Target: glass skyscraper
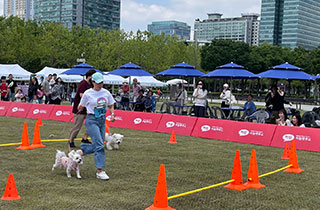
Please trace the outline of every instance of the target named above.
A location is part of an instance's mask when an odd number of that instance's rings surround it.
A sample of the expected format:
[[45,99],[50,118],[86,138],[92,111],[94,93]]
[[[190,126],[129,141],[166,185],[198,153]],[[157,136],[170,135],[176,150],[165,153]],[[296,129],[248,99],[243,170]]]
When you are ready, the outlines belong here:
[[33,4],[33,0],[4,0],[4,17],[8,17],[12,15],[12,16],[16,16],[20,18],[24,18],[26,20],[33,19],[34,11]]
[[50,21],[61,22],[65,26],[69,28],[76,25],[82,26],[88,26],[95,29],[100,28],[108,30],[116,29],[120,29],[120,0],[34,0],[35,14],[35,19],[43,21]]
[[152,31],[154,34],[159,35],[162,33],[163,33],[166,35],[175,36],[179,38],[181,40],[188,40],[190,39],[190,35],[191,27],[186,24],[187,23],[176,21],[155,21],[148,25],[148,31]]
[[301,46],[307,49],[313,49],[318,47],[320,43],[320,0],[262,0],[259,42],[260,44],[266,42],[275,45],[286,47],[294,48],[298,46]]

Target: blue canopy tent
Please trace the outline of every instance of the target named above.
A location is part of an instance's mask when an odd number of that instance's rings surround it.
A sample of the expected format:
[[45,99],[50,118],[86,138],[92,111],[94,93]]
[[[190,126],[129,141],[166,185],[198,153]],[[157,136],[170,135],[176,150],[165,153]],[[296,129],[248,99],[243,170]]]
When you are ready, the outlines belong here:
[[302,68],[289,64],[287,62],[284,64],[278,65],[271,68],[271,69],[261,73],[257,74],[260,78],[269,78],[278,79],[297,80],[314,80],[314,76],[310,75],[311,74],[305,73],[302,69]]
[[148,72],[147,71],[142,69],[141,66],[137,65],[133,63],[129,62],[129,63],[123,65],[119,68],[114,70],[108,73],[110,74],[122,76],[129,76],[127,77],[134,76],[154,76]]
[[155,75],[166,76],[171,76],[196,77],[200,77],[204,75],[204,73],[198,70],[193,66],[183,62],[184,63],[175,64],[177,65],[172,65],[171,68],[158,73]]
[[105,75],[106,74],[101,71],[96,69],[93,66],[86,63],[83,63],[76,65],[72,68],[61,73],[61,74],[72,75],[80,75],[84,76],[86,73],[88,71],[92,69],[96,70],[96,71],[101,73],[101,74]]
[[233,79],[252,79],[259,78],[255,74],[247,70],[242,66],[232,62],[218,67],[217,66],[216,70],[210,72],[204,75],[203,77],[212,77],[216,78]]

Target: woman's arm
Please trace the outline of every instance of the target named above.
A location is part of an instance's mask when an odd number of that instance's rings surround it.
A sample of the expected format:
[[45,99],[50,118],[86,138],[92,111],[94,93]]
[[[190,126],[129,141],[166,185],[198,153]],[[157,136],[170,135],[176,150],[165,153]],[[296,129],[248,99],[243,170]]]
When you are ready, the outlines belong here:
[[114,122],[115,120],[114,106],[114,104],[110,105],[108,107],[110,111],[111,117],[111,122]]
[[203,90],[205,91],[202,91],[202,93],[198,93],[198,97],[196,98],[201,99],[205,99],[207,96],[207,90]]

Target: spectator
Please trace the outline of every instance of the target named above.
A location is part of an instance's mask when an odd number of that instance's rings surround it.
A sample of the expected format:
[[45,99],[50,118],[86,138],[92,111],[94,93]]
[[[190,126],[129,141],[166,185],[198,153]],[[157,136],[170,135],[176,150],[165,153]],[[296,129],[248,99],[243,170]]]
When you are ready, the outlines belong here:
[[72,84],[70,88],[70,93],[71,91],[70,96],[70,101],[72,106],[73,106],[75,97],[77,92],[77,85],[76,84]]
[[39,86],[43,86],[44,81],[44,77],[42,75],[40,78]]
[[25,103],[27,99],[26,100],[26,96],[24,96],[21,98],[21,102]]
[[120,103],[122,106],[126,108],[129,107],[129,103],[130,99],[129,101],[130,95],[129,96],[130,91],[130,87],[126,81],[124,81],[122,86],[120,90],[121,101]]
[[290,126],[305,127],[304,123],[303,125],[302,123],[302,119],[300,114],[298,113],[294,113],[292,117],[291,122],[289,125]]
[[274,94],[274,95],[271,100],[272,106],[271,122],[275,122],[274,121],[277,117],[280,110],[285,110],[284,105],[285,104],[290,104],[291,107],[292,105],[293,104],[285,100],[285,96],[284,85],[282,84],[280,84],[277,90]]
[[138,83],[137,79],[135,77],[133,80],[133,102],[137,102],[136,101],[139,95],[139,91],[141,88],[141,87]]
[[272,85],[270,89],[268,91],[265,98],[266,108],[266,110],[270,113],[272,112],[273,106],[273,99],[277,91],[277,87],[276,85]]
[[144,104],[146,112],[155,112],[156,104],[156,99],[153,95],[153,91],[151,90],[149,90],[146,97],[145,98],[145,104]]
[[37,90],[37,99],[39,104],[42,104],[42,100],[44,95],[43,90],[44,89],[41,85],[40,87],[41,88]]
[[37,90],[39,89],[38,80],[34,77],[36,76],[31,76],[29,83],[28,94],[28,102],[32,102],[32,104],[34,99],[38,100],[37,99]]
[[206,106],[207,102],[206,97],[207,99],[207,91],[205,88],[205,86],[202,80],[199,80],[197,84],[197,88],[195,89],[193,93],[193,97],[195,98],[194,104],[194,108],[195,116],[198,117],[205,117]]
[[184,107],[182,107],[186,104],[188,95],[187,96],[187,92],[184,88],[183,84],[181,83],[179,83],[178,88],[176,90],[175,95],[175,99],[177,103],[178,106],[179,104],[179,107],[177,107],[177,113],[182,114]]
[[55,73],[54,72],[52,76],[54,77],[52,79],[56,81],[57,79],[57,74]]
[[47,78],[44,81],[42,87],[43,85],[43,91],[45,98],[45,104],[49,104],[48,103],[50,100],[50,87],[49,82],[51,81],[52,77],[52,76],[50,73]]
[[[223,86],[223,90],[220,95],[221,100],[222,98],[221,108],[229,108],[231,104],[231,98],[232,94],[229,88],[229,85],[228,84],[224,84]],[[228,116],[230,112],[229,110],[223,110],[223,111],[226,117],[227,116]]]
[[145,108],[144,103],[145,105],[145,97],[143,96],[144,92],[142,89],[138,91],[138,96],[136,100],[135,107],[135,111],[139,111],[143,112]]
[[61,103],[61,96],[60,87],[57,85],[56,84],[55,80],[52,79],[49,84],[50,84],[51,88],[50,92],[50,96],[51,96],[49,104],[55,104],[60,105]]
[[56,85],[59,87],[60,91],[61,100],[63,100],[65,97],[65,88],[64,83],[60,77],[59,77],[54,81],[56,81]]
[[291,125],[291,123],[289,119],[288,120],[286,112],[284,109],[280,109],[282,110],[279,110],[278,114],[278,118],[276,120],[276,124],[282,126]]
[[15,96],[15,101],[17,102],[21,102],[21,100],[24,96],[21,89],[19,89],[21,88],[17,89]]
[[[79,83],[75,97],[72,111],[74,115],[74,125],[70,132],[69,139],[69,146],[72,148],[76,147],[75,146],[74,142],[74,138],[76,138],[87,116],[87,112],[86,108],[83,108],[83,110],[79,111],[78,108],[80,102],[83,95],[85,91],[93,87],[92,80],[92,75],[97,72],[96,71],[92,69],[86,72],[85,76],[86,78]],[[88,139],[88,132],[86,129],[85,132],[81,142],[84,143],[91,143]]]
[[5,76],[1,76],[1,88],[0,86],[1,92],[1,100],[4,101],[8,101],[9,99],[9,89],[8,85],[6,81],[6,77]]
[[256,107],[253,101],[252,102],[253,96],[254,95],[250,94],[249,93],[247,101],[244,105],[244,111],[245,109],[246,116],[248,116],[252,114],[256,111]]
[[9,89],[8,99],[11,101],[14,101],[15,97],[15,90],[17,86],[16,82],[13,80],[13,76],[14,75],[10,74],[9,73],[7,82]]

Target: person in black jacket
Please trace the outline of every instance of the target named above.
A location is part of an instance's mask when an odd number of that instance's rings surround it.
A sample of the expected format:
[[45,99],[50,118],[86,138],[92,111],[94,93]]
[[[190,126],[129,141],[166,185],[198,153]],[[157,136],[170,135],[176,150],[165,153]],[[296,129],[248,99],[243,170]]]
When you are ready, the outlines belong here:
[[273,123],[275,123],[275,121],[278,117],[279,111],[281,110],[285,110],[284,105],[285,104],[290,104],[291,107],[292,105],[293,104],[285,100],[285,94],[284,85],[282,84],[280,84],[277,89],[277,91],[275,91],[272,98],[271,99],[272,108],[271,121]]
[[32,75],[29,82],[28,95],[28,102],[30,102],[35,99],[36,101],[37,99],[37,91],[39,87],[38,82],[38,80],[33,76]]

